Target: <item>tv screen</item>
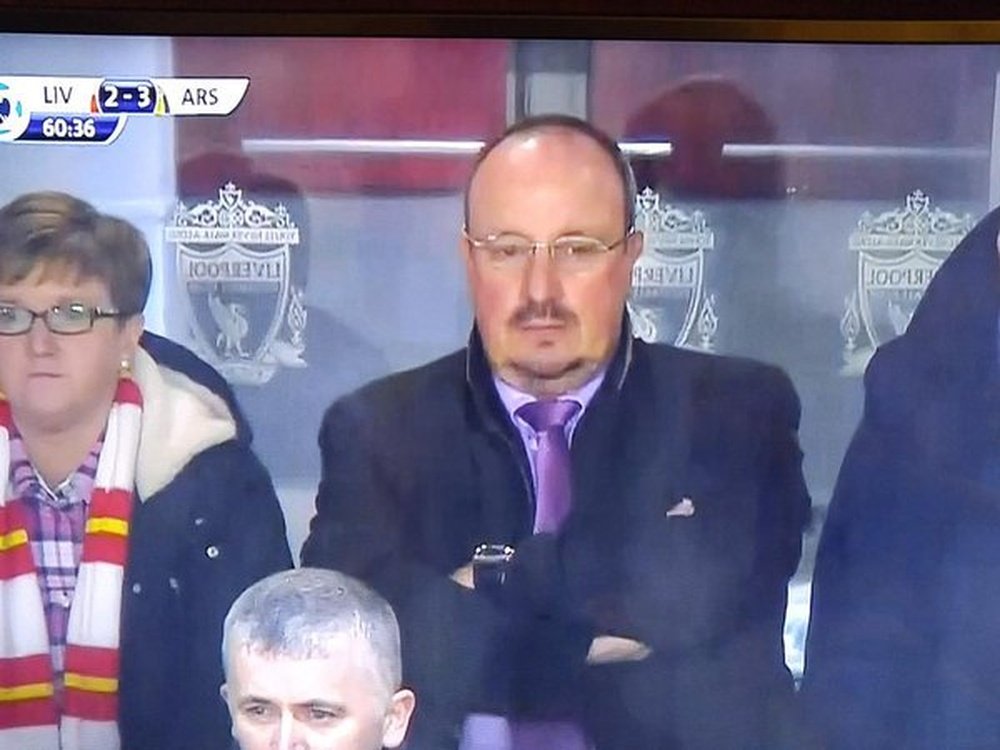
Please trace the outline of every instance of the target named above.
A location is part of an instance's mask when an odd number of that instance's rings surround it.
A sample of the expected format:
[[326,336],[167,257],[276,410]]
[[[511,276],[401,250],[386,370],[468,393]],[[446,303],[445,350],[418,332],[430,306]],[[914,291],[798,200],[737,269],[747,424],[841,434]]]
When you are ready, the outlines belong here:
[[153,256],[153,289],[145,312],[146,328],[187,345],[229,380],[253,429],[256,451],[276,482],[294,555],[307,535],[321,469],[317,435],[326,406],[374,379],[421,365],[466,345],[473,312],[459,255],[466,179],[479,148],[517,118],[542,113],[577,114],[613,136],[630,159],[638,181],[637,226],[645,231],[646,247],[633,273],[629,310],[635,336],[706,353],[752,357],[786,370],[801,398],[804,471],[814,507],[799,571],[789,587],[784,656],[793,674],[802,675],[813,557],[844,454],[863,411],[863,372],[875,349],[902,335],[933,274],[965,234],[998,200],[997,123],[1000,43],[902,42],[886,24],[884,39],[855,41],[669,38],[607,39],[596,24],[591,38],[478,37],[474,35],[344,36],[229,35],[220,21],[198,35],[0,32],[0,204],[32,190],[65,190],[135,224],[145,233]]

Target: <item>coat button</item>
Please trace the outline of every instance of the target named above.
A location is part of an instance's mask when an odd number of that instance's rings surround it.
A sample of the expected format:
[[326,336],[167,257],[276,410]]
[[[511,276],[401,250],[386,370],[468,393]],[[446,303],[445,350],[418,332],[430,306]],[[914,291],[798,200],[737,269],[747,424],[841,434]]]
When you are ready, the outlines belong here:
[[136,582],[132,585],[131,589],[133,594],[137,595],[141,594],[142,588],[141,583]]
[[196,517],[194,521],[195,526],[202,526],[205,522],[205,518],[203,517]]
[[218,557],[220,553],[220,551],[218,547],[214,545],[211,545],[206,548],[205,553],[209,559],[214,559]]

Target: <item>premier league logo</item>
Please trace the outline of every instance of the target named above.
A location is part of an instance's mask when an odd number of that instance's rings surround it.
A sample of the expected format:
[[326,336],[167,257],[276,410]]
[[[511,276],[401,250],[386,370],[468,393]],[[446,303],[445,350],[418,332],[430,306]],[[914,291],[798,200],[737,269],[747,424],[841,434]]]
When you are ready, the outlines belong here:
[[7,84],[0,80],[0,142],[12,141],[19,137],[26,129],[30,119],[30,115],[23,103],[17,96],[15,91]]
[[660,204],[660,195],[647,187],[637,198],[635,227],[644,233],[644,251],[633,268],[632,289],[628,305],[634,334],[649,342],[662,342],[709,351],[713,350],[718,321],[714,308],[714,296],[705,292],[705,253],[714,246],[714,235],[700,211],[687,212],[667,204]]
[[179,201],[174,212],[173,223],[165,229],[165,240],[176,245],[177,273],[183,292],[196,349],[232,383],[259,385],[270,381],[279,366],[305,367],[303,335],[307,319],[302,290],[291,283],[292,248],[300,243],[299,231],[285,207],[280,204],[272,208],[244,198],[243,191],[230,182],[219,190],[219,200],[201,203],[189,208]]
[[918,189],[906,197],[906,207],[874,216],[869,211],[863,214],[849,240],[849,249],[858,254],[856,287],[846,299],[840,327],[844,343],[844,374],[860,374],[878,345],[904,333],[925,290],[939,267],[974,224],[970,214],[960,216],[931,207],[930,198]]

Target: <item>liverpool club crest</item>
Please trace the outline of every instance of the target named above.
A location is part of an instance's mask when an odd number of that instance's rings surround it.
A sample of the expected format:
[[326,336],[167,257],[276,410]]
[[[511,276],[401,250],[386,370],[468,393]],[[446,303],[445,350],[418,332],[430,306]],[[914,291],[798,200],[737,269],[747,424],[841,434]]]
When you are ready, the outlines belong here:
[[208,201],[189,207],[182,202],[177,203],[171,225],[165,229],[165,239],[176,246],[177,275],[183,294],[196,350],[232,383],[259,385],[270,381],[279,366],[305,367],[303,335],[307,319],[302,290],[291,283],[292,249],[300,243],[299,230],[283,205],[267,206],[246,198],[239,187],[230,182],[219,190],[219,201]]
[[849,250],[857,254],[857,279],[855,287],[845,300],[845,309],[840,326],[844,344],[844,374],[860,374],[877,347],[904,332],[925,290],[939,267],[974,224],[970,214],[961,216],[931,207],[931,199],[919,189],[906,196],[905,207],[875,215],[865,211],[849,239]]
[[705,253],[714,246],[714,235],[701,211],[687,212],[660,201],[660,195],[647,187],[637,196],[635,228],[644,233],[644,250],[633,269],[631,296],[627,304],[635,336],[651,342],[667,342],[682,346],[710,351],[714,349],[718,325],[714,296],[705,292]]

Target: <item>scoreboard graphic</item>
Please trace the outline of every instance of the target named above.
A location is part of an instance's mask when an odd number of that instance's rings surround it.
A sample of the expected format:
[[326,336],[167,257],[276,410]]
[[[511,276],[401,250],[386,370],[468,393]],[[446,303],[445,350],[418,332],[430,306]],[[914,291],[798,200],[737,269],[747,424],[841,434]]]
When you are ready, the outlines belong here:
[[120,135],[129,117],[200,116],[223,116],[231,114],[241,103],[249,87],[249,78],[155,78],[127,77],[113,78],[6,76],[0,74],[0,143],[110,144]]

